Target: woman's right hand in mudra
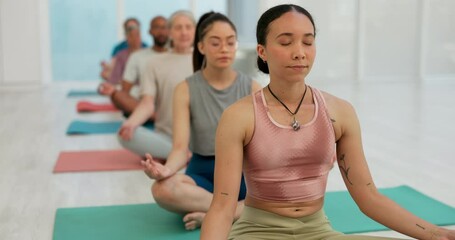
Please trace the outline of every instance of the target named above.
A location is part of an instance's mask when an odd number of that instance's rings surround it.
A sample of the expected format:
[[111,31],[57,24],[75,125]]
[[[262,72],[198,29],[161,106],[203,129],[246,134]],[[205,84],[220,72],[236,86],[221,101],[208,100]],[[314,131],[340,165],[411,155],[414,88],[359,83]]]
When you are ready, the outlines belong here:
[[153,159],[153,158],[149,153],[145,154],[146,158],[142,163],[142,164],[145,168],[144,172],[148,175],[147,176],[158,181],[169,177],[172,176],[171,170],[170,169],[159,162]]

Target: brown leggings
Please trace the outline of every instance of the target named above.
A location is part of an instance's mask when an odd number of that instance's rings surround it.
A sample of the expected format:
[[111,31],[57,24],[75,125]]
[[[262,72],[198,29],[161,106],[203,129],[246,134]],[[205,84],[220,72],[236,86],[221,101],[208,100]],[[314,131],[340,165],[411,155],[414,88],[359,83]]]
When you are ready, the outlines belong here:
[[377,240],[392,239],[397,239],[395,238],[389,238],[354,235],[345,235],[332,229],[329,221],[322,209],[319,211],[311,215],[296,219],[282,216],[269,212],[255,208],[245,206],[241,216],[234,224],[231,231],[228,239],[243,240],[274,240],[278,239],[283,240],[294,240],[298,239],[313,240],[332,240],[355,239]]

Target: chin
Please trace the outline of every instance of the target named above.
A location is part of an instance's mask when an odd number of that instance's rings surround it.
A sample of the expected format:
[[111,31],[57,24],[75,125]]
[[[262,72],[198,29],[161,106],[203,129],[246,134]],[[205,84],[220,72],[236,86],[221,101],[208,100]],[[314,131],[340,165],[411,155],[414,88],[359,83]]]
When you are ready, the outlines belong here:
[[230,67],[232,65],[230,64],[218,64],[213,66],[216,68],[219,69],[226,69]]
[[287,75],[285,75],[285,77],[287,80],[287,81],[295,83],[303,81],[306,79],[307,74],[292,74],[294,75],[289,74]]

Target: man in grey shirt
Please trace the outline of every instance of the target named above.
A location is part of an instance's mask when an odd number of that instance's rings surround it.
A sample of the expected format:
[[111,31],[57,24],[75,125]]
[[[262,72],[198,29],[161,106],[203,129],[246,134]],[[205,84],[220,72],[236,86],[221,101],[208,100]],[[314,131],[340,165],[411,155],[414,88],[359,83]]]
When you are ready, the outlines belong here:
[[132,90],[134,85],[140,84],[140,75],[144,72],[147,63],[151,57],[159,53],[167,52],[168,30],[166,17],[158,16],[151,19],[149,32],[154,41],[154,45],[149,48],[142,49],[133,53],[128,59],[119,91],[114,85],[105,82],[101,84],[99,90],[102,95],[105,95],[110,97],[113,104],[123,112],[125,116],[129,116],[138,105],[138,94],[135,94]]

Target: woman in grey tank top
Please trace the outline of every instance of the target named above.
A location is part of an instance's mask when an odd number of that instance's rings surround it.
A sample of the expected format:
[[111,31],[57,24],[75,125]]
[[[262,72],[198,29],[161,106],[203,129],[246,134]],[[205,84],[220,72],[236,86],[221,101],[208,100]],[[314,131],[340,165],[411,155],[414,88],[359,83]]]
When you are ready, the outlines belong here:
[[[236,29],[232,22],[225,16],[219,13],[210,12],[203,15],[199,21],[196,30],[193,58],[193,66],[194,74],[175,87],[173,105],[173,148],[164,166],[149,155],[144,163],[147,175],[156,181],[152,187],[152,193],[155,200],[160,206],[170,211],[185,214],[183,218],[186,229],[191,230],[199,227],[209,208],[212,199],[215,152],[214,145],[216,128],[222,113],[229,105],[259,89],[260,85],[245,75],[232,69],[237,47]],[[238,216],[243,208],[243,202],[246,192],[246,187],[242,181],[238,207]],[[190,149],[193,154],[188,164],[188,155]],[[177,173],[187,166],[185,174]]]

